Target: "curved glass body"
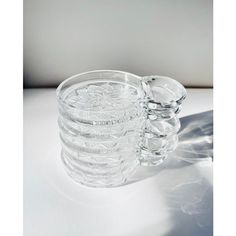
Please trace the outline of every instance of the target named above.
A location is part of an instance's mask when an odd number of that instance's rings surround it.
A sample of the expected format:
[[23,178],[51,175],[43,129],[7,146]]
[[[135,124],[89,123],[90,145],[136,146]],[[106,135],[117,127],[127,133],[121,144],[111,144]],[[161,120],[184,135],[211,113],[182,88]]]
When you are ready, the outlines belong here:
[[59,117],[58,122],[60,130],[60,135],[62,147],[62,160],[69,175],[75,180],[88,186],[101,187],[109,187],[121,185],[134,173],[139,163],[143,165],[156,165],[162,162],[168,153],[173,150],[177,144],[177,132],[180,126],[179,121],[175,114],[178,112],[180,104],[185,96],[185,91],[178,82],[168,78],[151,76],[143,78],[126,72],[106,70],[88,72],[73,76],[61,83],[57,89],[57,94],[59,113]]

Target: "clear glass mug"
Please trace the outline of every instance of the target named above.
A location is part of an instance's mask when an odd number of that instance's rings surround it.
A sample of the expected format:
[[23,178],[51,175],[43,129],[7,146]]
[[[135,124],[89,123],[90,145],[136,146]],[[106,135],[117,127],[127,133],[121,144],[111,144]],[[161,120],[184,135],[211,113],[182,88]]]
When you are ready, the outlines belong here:
[[166,157],[168,153],[174,150],[178,141],[177,133],[180,127],[180,122],[176,115],[179,112],[181,103],[186,98],[186,92],[183,86],[175,80],[166,77],[158,76],[149,76],[141,77],[127,72],[108,70],[97,70],[76,75],[69,78],[60,84],[57,89],[57,97],[59,113],[59,117],[58,121],[62,148],[61,156],[66,170],[71,177],[76,181],[88,186],[99,187],[109,187],[121,185],[133,174],[139,164],[149,166],[160,164]]

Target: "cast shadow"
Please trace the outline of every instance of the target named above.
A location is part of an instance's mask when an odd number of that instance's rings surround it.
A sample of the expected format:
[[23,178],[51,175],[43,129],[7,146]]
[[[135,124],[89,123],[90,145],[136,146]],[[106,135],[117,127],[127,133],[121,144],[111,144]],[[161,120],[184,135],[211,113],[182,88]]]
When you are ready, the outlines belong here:
[[[171,230],[164,236],[200,236],[209,236],[213,235],[213,196],[212,175],[211,166],[209,166],[203,170],[198,166],[194,167],[196,172],[195,179],[178,184],[169,189],[165,194],[165,199],[168,207],[171,212],[171,219],[172,225]],[[208,177],[201,175],[205,171],[208,172]],[[193,165],[191,170],[193,170]]]
[[[136,174],[128,183],[132,183],[145,180],[145,179],[152,178],[153,189],[164,197],[166,204],[166,210],[171,214],[169,229],[167,233],[160,235],[171,236],[209,236],[213,235],[213,197],[212,174],[213,146],[213,111],[204,112],[181,118],[182,127],[179,133],[179,145],[175,152],[163,163],[159,166],[155,167],[140,167]],[[159,235],[161,225],[153,225],[140,231],[136,235],[151,235],[149,236]]]
[[167,169],[171,169],[182,168],[200,161],[213,161],[213,111],[208,111],[180,118],[181,124],[181,128],[179,132],[179,143],[177,149],[172,153],[169,156],[161,165],[152,167],[144,167],[140,166],[135,174],[125,185],[143,180],[159,174],[163,171]]

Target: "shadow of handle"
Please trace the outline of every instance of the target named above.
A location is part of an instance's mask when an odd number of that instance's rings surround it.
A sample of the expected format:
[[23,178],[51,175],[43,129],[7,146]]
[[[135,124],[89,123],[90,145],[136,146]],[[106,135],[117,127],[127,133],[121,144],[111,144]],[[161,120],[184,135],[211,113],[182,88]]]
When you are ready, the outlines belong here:
[[198,161],[209,160],[213,160],[213,110],[181,118],[181,129],[179,133],[179,143],[177,148],[174,153],[176,157],[191,163]]
[[140,166],[137,171],[135,175],[129,180],[128,180],[127,184],[143,180],[156,175],[160,173],[164,170],[171,169],[177,169],[182,168],[197,162],[208,161],[213,161],[213,111],[208,111],[201,113],[192,115],[180,118],[181,124],[181,128],[179,134],[179,142],[177,147],[175,151],[171,153],[167,159],[161,165],[147,168]]

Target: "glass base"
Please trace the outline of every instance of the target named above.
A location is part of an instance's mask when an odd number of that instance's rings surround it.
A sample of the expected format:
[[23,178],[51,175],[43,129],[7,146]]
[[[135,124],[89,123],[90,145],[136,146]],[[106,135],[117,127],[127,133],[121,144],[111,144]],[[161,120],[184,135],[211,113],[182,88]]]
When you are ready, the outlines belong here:
[[153,158],[153,157],[149,159],[150,158],[140,159],[140,165],[145,166],[157,166],[161,164],[166,158],[166,156],[159,156],[161,157],[156,158],[158,157]]
[[87,163],[89,164],[87,166],[83,165],[79,165],[72,161],[62,150],[61,154],[61,158],[65,169],[68,175],[76,182],[80,184],[84,185],[88,187],[95,187],[99,188],[116,187],[123,185],[126,183],[128,178],[134,174],[136,170],[138,165],[138,161],[136,160],[135,160],[131,163],[126,163],[127,165],[124,164],[123,166],[119,165],[115,169],[111,167],[107,169],[108,170],[102,172],[91,163]]

